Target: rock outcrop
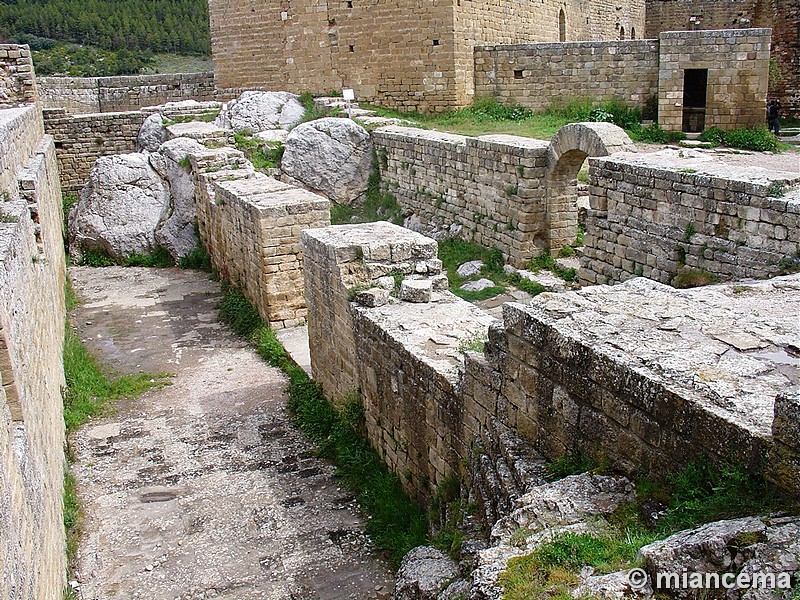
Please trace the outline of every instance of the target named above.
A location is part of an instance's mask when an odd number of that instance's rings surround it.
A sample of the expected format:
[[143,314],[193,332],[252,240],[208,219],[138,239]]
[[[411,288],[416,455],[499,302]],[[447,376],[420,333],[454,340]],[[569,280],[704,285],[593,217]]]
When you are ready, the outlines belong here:
[[166,139],[167,133],[163,118],[160,113],[155,113],[146,118],[141,127],[137,138],[136,149],[140,151],[155,152]]
[[287,130],[301,121],[305,114],[305,110],[297,95],[286,92],[274,92],[246,91],[236,100],[230,102],[225,112],[218,117],[217,124],[237,132],[245,132],[251,134],[273,129],[282,129]]
[[322,193],[337,204],[356,205],[363,203],[367,189],[372,166],[373,148],[369,133],[361,126],[346,118],[327,117],[302,124],[292,130],[286,140],[281,168],[287,176],[313,191]]
[[442,594],[459,574],[458,564],[436,548],[421,546],[411,550],[403,559],[398,574],[392,600],[435,600],[441,598]]
[[156,248],[155,229],[167,212],[170,204],[169,187],[150,164],[147,154],[137,153],[100,157],[91,170],[89,181],[80,193],[79,201],[69,215],[69,227],[70,253],[77,258],[85,250],[100,250],[118,260],[123,260],[135,254],[151,254]]

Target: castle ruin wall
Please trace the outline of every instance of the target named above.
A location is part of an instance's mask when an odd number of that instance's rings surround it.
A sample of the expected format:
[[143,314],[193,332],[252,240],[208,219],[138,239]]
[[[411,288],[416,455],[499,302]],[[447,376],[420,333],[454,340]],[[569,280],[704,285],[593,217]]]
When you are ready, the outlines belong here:
[[[193,99],[199,101],[217,100],[219,95],[215,87],[213,72],[162,74],[106,77],[38,77],[36,81],[38,88],[38,95],[43,107],[47,109],[63,109],[69,113],[78,114],[86,114],[133,111],[170,102]],[[223,92],[225,99],[232,96]]]
[[579,278],[586,285],[623,281],[633,276],[642,276],[668,284],[681,269],[688,268],[704,271],[726,280],[771,277],[781,273],[781,263],[795,255],[800,241],[800,195],[795,188],[800,184],[799,173],[781,173],[758,168],[731,169],[708,161],[705,155],[687,150],[666,150],[659,153],[639,156],[631,154],[590,160],[590,208],[587,219],[585,243]]
[[[0,597],[23,600],[61,597],[66,580],[66,560],[62,502],[64,471],[64,430],[62,392],[65,384],[63,367],[65,258],[63,253],[61,199],[53,139],[43,135],[41,113],[26,91],[31,89],[4,78],[0,84],[0,97],[21,104],[13,108],[0,107],[0,193],[3,197],[0,234],[0,422],[0,540]],[[31,82],[33,71],[27,47],[3,46],[0,52],[0,71],[16,70]]]
[[554,107],[564,107],[571,101],[583,99],[595,102],[620,101],[632,108],[642,108],[651,96],[658,95],[658,40],[637,40],[631,41],[581,42],[493,46],[479,46],[474,49],[475,77],[475,95],[494,97],[502,104],[516,103],[538,112]]

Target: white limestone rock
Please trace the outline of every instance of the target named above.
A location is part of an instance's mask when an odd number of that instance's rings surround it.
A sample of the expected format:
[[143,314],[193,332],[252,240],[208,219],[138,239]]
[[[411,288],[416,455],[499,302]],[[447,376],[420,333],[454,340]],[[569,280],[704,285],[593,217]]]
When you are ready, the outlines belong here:
[[476,261],[471,261],[461,264],[457,269],[457,274],[461,277],[467,278],[479,274],[484,265],[484,262],[480,260],[474,260]]
[[404,279],[401,283],[399,294],[400,299],[408,302],[419,303],[426,303],[431,301],[432,291],[432,281],[429,279]]
[[483,278],[476,281],[472,281],[468,282],[461,286],[461,290],[467,291],[478,292],[495,286],[494,282],[488,279]]
[[104,251],[116,259],[125,259],[134,254],[150,254],[156,249],[155,229],[170,207],[169,187],[152,167],[146,154],[136,153],[100,157],[92,168],[88,182],[81,192],[79,200],[70,213],[68,230],[71,254],[78,259],[82,250],[93,249]]
[[436,600],[441,594],[459,574],[458,564],[448,557],[441,551],[431,547],[421,546],[411,550],[403,559],[398,574],[392,600]]
[[287,131],[283,129],[270,129],[256,133],[254,137],[263,142],[270,143],[284,143],[288,135]]
[[138,134],[136,145],[136,149],[140,151],[155,152],[166,139],[167,134],[163,119],[160,113],[150,115],[143,123]]
[[[157,154],[151,155],[151,163],[167,182],[170,194],[170,203],[166,218],[157,227],[155,237],[158,244],[166,249],[177,262],[188,254],[198,245],[195,229],[196,214],[194,177],[190,167],[184,165],[189,154],[203,152],[205,147],[195,140],[188,138],[177,138],[163,144]],[[160,162],[157,157],[164,158]]]
[[312,191],[320,192],[337,204],[358,205],[364,201],[372,166],[373,147],[369,133],[362,127],[348,119],[328,117],[301,124],[292,130],[286,140],[281,166],[284,173]]
[[220,116],[218,126],[226,126],[237,132],[245,132],[252,134],[272,129],[282,129],[287,130],[301,121],[305,114],[305,109],[299,100],[299,96],[286,92],[245,91],[237,100],[229,102],[226,109]]

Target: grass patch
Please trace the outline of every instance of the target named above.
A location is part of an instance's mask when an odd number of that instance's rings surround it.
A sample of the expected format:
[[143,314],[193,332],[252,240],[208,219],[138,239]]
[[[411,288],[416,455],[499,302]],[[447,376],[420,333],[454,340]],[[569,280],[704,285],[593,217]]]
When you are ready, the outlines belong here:
[[[211,273],[213,269],[210,255],[204,245],[198,241],[197,246],[193,249],[185,256],[180,259],[179,266],[184,269],[194,269]],[[199,235],[196,234],[199,241]]]
[[278,167],[282,158],[285,148],[281,142],[267,142],[260,139],[245,132],[238,132],[234,134],[234,141],[236,148],[243,152],[257,170],[265,170]]
[[756,151],[766,151],[775,152],[779,151],[779,146],[777,138],[768,130],[765,128],[743,129],[745,128],[724,131],[718,128],[710,128],[702,133],[699,138],[700,140],[711,144],[715,146],[725,146],[733,148]]
[[331,203],[331,224],[365,223],[381,221],[388,221],[398,225],[403,225],[403,216],[401,207],[393,195],[381,191],[381,176],[377,164],[377,154],[373,158],[373,170],[370,175],[364,204],[360,207]]
[[305,110],[304,116],[298,124],[315,120],[326,117],[335,117],[340,115],[341,111],[338,107],[327,107],[316,104],[313,93],[305,92],[300,95],[299,100]]
[[577,272],[574,268],[565,269],[560,266],[550,254],[546,252],[542,252],[539,256],[529,261],[527,268],[533,271],[537,272],[543,269],[548,270],[565,281],[568,282],[574,282],[577,278]]
[[577,451],[560,457],[547,465],[546,470],[547,479],[553,481],[567,477],[593,471],[601,467],[592,457],[580,451]]
[[107,252],[97,249],[89,249],[81,251],[81,258],[79,263],[81,266],[102,267],[114,266],[166,268],[175,266],[175,261],[166,249],[159,246],[153,253],[144,255],[140,254],[135,254],[126,259],[120,260],[111,257]]
[[639,142],[661,144],[667,144],[674,143],[686,139],[686,134],[682,132],[667,131],[662,130],[656,123],[648,126],[629,129],[628,133],[633,142]]
[[[729,466],[714,467],[704,460],[690,463],[687,467],[660,480],[640,479],[636,484],[637,497],[633,503],[620,507],[613,515],[595,522],[596,531],[592,533],[565,533],[544,544],[526,556],[512,559],[500,580],[505,589],[503,598],[522,599],[569,598],[570,589],[578,583],[582,567],[591,566],[600,574],[637,566],[637,552],[642,546],[680,531],[718,520],[753,515],[764,515],[779,511],[793,512],[797,510],[796,500],[790,501],[762,478],[746,474],[742,469]],[[561,463],[561,472],[584,470],[591,465],[576,455]],[[663,508],[663,515],[654,523],[646,524],[642,517],[647,506],[655,503]],[[519,537],[521,546],[527,532],[521,531]]]
[[712,273],[699,269],[683,268],[674,276],[671,282],[672,286],[679,289],[686,289],[704,286],[719,282],[719,277]]
[[426,543],[427,521],[419,506],[407,497],[397,476],[391,474],[366,439],[360,398],[356,395],[343,402],[338,410],[324,398],[321,387],[308,376],[288,355],[273,331],[258,318],[258,314],[239,290],[232,286],[225,286],[221,312],[221,319],[232,326],[234,330],[252,340],[261,356],[272,365],[284,371],[288,377],[289,407],[293,413],[295,422],[304,434],[318,446],[318,455],[332,461],[337,466],[337,475],[355,494],[360,507],[369,516],[366,529],[377,549],[396,565],[411,548]]

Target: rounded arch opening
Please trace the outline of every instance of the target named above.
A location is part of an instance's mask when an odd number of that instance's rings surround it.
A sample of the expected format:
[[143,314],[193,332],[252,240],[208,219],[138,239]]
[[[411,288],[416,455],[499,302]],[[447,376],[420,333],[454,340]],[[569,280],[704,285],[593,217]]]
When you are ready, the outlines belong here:
[[563,8],[561,8],[559,14],[559,42],[566,42],[566,17],[565,12]]
[[631,30],[631,40],[635,40],[636,38],[636,32],[635,27],[632,27]]
[[624,26],[620,26],[619,39],[621,40],[625,40],[625,30]]

